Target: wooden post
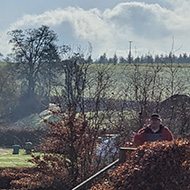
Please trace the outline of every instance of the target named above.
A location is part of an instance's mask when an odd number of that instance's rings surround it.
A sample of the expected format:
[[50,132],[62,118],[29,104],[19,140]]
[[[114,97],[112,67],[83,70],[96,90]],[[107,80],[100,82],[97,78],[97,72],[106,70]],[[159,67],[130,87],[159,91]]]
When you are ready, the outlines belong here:
[[124,163],[126,161],[127,157],[127,152],[135,151],[137,148],[129,147],[120,147],[119,156],[119,163]]

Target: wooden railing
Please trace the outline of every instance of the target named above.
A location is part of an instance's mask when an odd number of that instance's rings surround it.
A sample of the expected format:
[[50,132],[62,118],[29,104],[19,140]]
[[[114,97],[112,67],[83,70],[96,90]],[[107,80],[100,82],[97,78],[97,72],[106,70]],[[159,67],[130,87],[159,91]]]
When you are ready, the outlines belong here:
[[131,153],[131,152],[136,150],[136,148],[128,147],[120,147],[119,154],[119,159],[116,160],[101,170],[84,181],[72,189],[73,190],[77,190],[81,189],[85,185],[100,175],[109,169],[117,164],[119,164],[120,162],[120,164],[125,162],[127,158],[127,154],[128,156],[127,152],[130,153]]
[[77,190],[81,188],[89,182],[101,174],[109,169],[113,166],[117,164],[119,161],[119,159],[116,160],[101,170],[92,176],[88,178],[88,179],[84,181],[80,184],[71,190]]
[[136,150],[138,148],[128,147],[120,147],[119,156],[119,163],[124,163],[126,161],[127,157],[131,152]]

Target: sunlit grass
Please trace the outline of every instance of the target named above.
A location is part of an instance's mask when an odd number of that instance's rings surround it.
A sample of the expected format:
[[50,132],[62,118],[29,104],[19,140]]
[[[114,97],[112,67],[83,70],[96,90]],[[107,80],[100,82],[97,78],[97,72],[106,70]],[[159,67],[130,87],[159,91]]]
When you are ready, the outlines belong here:
[[[0,167],[32,167],[33,165],[32,163],[28,162],[28,159],[32,158],[30,154],[26,154],[25,151],[26,150],[21,149],[19,150],[19,154],[13,154],[13,150],[11,149],[5,149],[9,151],[8,152],[1,155],[0,156]],[[40,153],[36,153],[34,154],[38,154]]]

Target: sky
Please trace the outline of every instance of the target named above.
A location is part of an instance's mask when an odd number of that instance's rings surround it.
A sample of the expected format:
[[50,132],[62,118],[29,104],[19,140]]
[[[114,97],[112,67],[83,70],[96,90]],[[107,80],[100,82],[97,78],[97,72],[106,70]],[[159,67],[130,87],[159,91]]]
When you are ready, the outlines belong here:
[[141,56],[142,54],[147,55],[168,54],[171,52],[177,55],[185,53],[190,54],[190,0],[137,0],[135,1],[129,0],[57,0],[0,0],[0,11],[1,15],[0,20],[0,52],[5,56],[12,51],[9,43],[10,37],[6,32],[16,29],[22,29],[37,28],[43,25],[49,26],[58,36],[60,44],[68,45],[75,49],[80,48],[84,53],[88,54],[90,45],[92,48],[92,58],[95,59],[106,53],[107,57],[120,56],[127,57],[131,40],[131,53],[133,57]]

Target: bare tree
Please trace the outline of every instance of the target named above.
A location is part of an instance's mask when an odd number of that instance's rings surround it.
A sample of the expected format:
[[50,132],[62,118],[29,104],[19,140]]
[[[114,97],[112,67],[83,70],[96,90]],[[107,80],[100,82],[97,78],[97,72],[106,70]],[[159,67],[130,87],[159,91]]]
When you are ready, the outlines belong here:
[[13,44],[13,51],[14,59],[17,63],[17,70],[19,74],[20,78],[24,78],[28,83],[27,88],[27,94],[31,96],[35,95],[36,85],[38,81],[38,80],[42,78],[42,76],[46,77],[46,78],[51,76],[47,75],[50,74],[50,68],[51,70],[56,67],[56,64],[59,60],[58,51],[58,47],[54,44],[57,39],[57,35],[46,26],[43,26],[37,29],[29,29],[24,31],[20,30],[14,30],[10,32],[9,33],[12,38],[11,37],[10,43]]
[[[35,103],[37,95],[41,96],[45,94],[38,94],[45,91],[46,87],[49,88],[48,84],[52,83],[57,78],[59,73],[57,68],[57,64],[60,60],[58,52],[58,47],[55,43],[57,39],[57,35],[51,30],[46,26],[41,26],[40,28],[34,29],[28,29],[24,31],[22,30],[14,30],[8,33],[11,37],[10,42],[13,46],[12,51],[12,55],[13,60],[12,65],[14,65],[14,73],[17,74],[19,80],[22,87],[22,98],[21,103],[24,107],[21,106],[21,110],[26,109],[23,114],[26,114],[28,110],[28,114],[36,110],[39,105],[39,101],[37,104]],[[25,107],[30,108],[30,110]]]

